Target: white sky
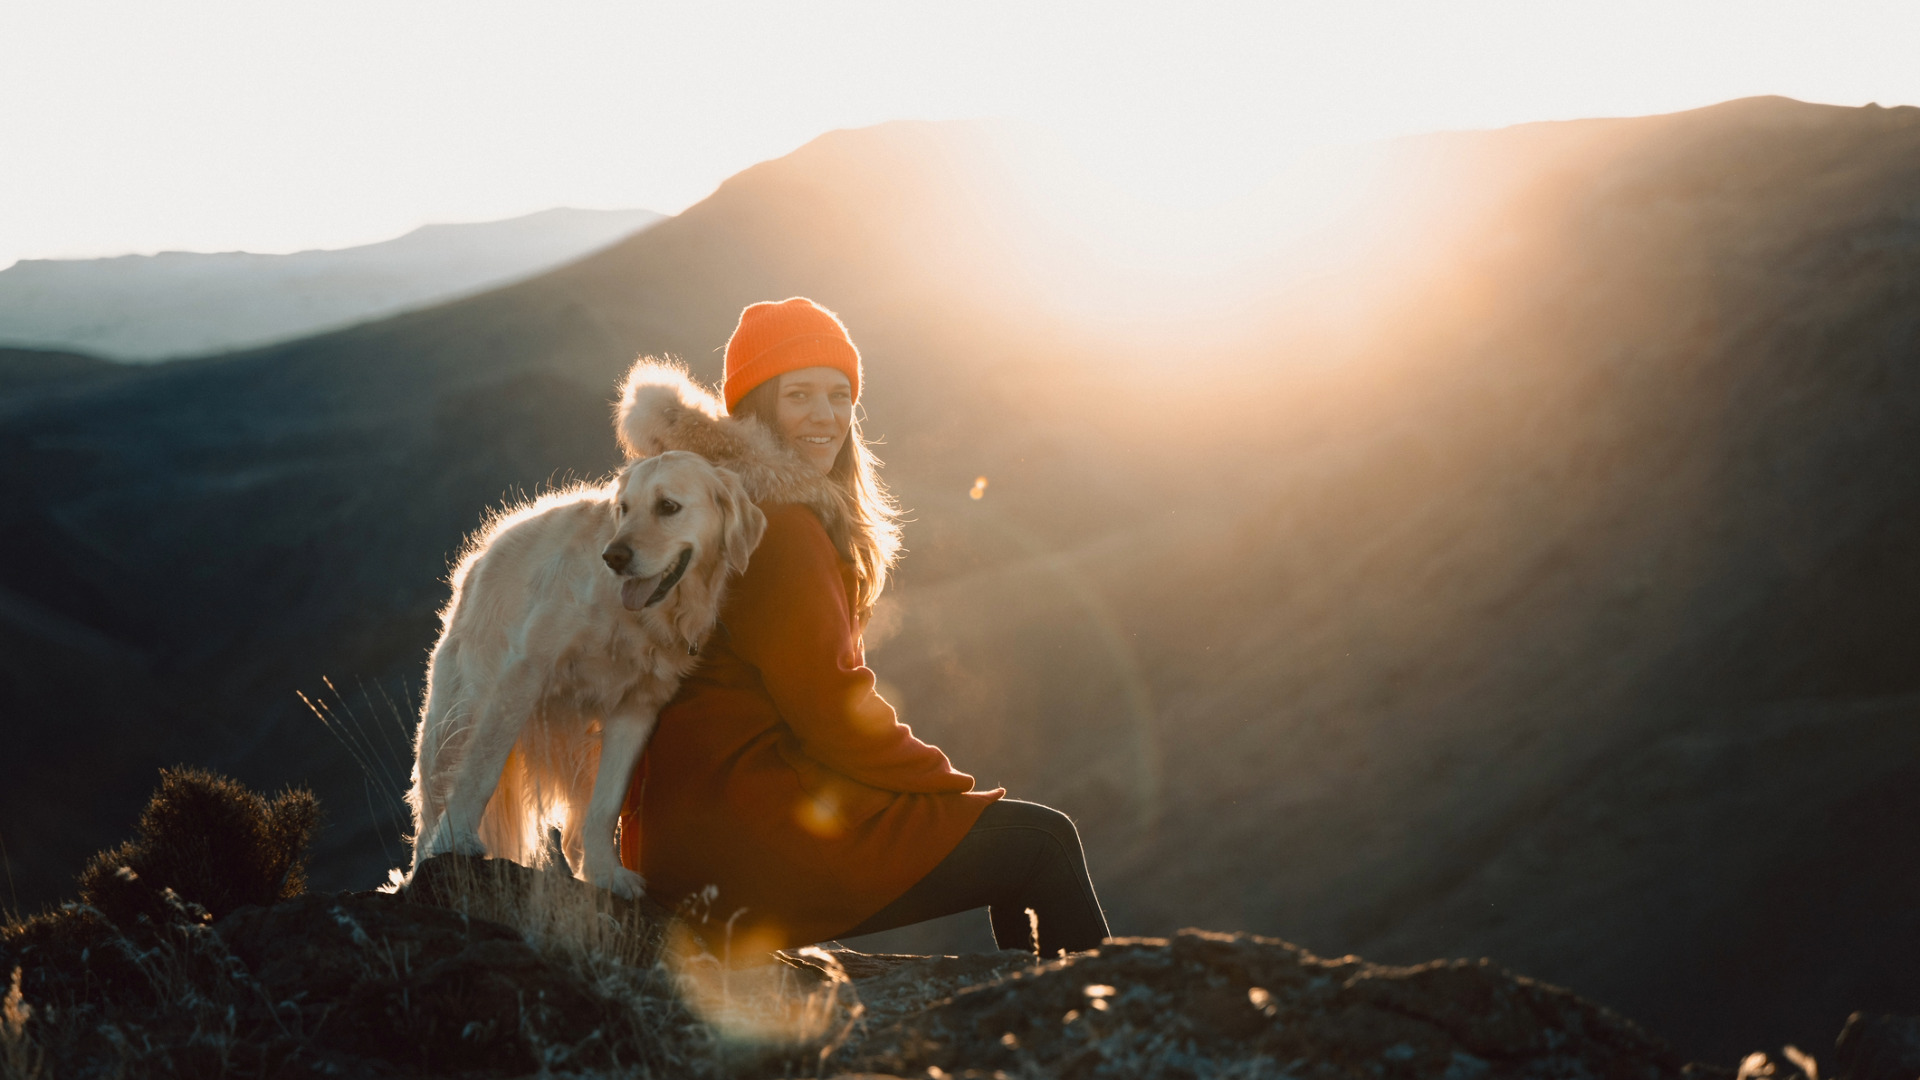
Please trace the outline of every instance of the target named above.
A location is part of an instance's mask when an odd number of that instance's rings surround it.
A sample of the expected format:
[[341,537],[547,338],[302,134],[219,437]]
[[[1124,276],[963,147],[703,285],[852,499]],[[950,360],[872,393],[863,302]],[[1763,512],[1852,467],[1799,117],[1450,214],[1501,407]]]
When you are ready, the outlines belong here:
[[73,257],[173,249],[283,251],[383,240],[427,221],[484,221],[559,205],[681,210],[745,165],[784,153],[824,131],[897,118],[1016,117],[1054,128],[1086,162],[1137,194],[1168,206],[1216,201],[1253,187],[1306,147],[1431,130],[1497,126],[1532,120],[1667,112],[1765,92],[1840,104],[1920,104],[1920,3],[1819,2],[1376,2],[1173,4],[999,2],[803,4],[799,3],[363,2],[0,0],[0,268],[21,257]]

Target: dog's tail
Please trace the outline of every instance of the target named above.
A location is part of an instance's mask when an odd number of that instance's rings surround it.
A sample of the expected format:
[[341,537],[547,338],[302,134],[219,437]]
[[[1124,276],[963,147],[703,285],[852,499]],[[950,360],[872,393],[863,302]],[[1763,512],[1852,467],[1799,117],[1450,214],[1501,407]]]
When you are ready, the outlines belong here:
[[498,785],[484,812],[479,831],[481,839],[489,854],[528,866],[539,866],[544,860],[547,850],[544,833],[550,809],[529,770],[525,746],[517,744],[509,755]]

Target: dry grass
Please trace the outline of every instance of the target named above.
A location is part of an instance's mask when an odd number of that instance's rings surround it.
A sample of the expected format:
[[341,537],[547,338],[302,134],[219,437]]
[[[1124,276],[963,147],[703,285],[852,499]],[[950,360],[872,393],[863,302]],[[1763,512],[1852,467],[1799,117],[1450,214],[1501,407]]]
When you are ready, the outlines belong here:
[[0,1055],[6,1076],[262,1075],[304,1039],[301,1014],[276,1003],[206,922],[204,909],[167,891],[171,917],[158,921],[146,916],[124,930],[97,908],[76,903],[0,928],[0,950],[13,972],[0,1029]]
[[7,1080],[36,1080],[43,1075],[45,1053],[25,1028],[32,1015],[32,1008],[25,1003],[21,988],[21,967],[15,966],[12,971],[9,989],[0,1005],[0,1078]]
[[[646,902],[628,902],[572,878],[557,860],[536,871],[493,860],[442,857],[424,866],[406,891],[427,894],[435,904],[515,928],[529,944],[626,1009],[627,1060],[644,1068],[628,1074],[669,1076],[816,1075],[856,1028],[864,1011],[852,981],[831,954],[821,949],[802,950],[809,963],[730,964],[712,953],[666,911]],[[548,1046],[547,1055],[555,1066],[579,1055],[567,1047]]]

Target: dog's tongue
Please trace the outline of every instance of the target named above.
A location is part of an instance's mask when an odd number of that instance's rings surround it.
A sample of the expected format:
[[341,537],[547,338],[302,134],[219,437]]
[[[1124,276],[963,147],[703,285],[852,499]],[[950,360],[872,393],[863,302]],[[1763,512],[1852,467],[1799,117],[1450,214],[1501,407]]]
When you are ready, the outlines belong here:
[[622,584],[622,600],[624,607],[630,610],[642,610],[660,581],[663,575],[655,575],[644,578],[625,578]]

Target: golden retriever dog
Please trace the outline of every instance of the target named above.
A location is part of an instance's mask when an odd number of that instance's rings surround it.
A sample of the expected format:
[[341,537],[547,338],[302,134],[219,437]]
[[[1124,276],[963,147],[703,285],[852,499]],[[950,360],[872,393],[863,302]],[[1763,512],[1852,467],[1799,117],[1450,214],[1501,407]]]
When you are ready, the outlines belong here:
[[765,518],[734,474],[693,453],[675,450],[632,462],[606,484],[554,493],[499,515],[471,540],[453,576],[453,596],[442,615],[443,631],[431,657],[409,800],[414,810],[414,867],[441,853],[489,854],[531,864],[545,857],[547,829],[559,826],[562,852],[574,874],[623,896],[639,896],[645,881],[619,863],[614,836],[630,773],[652,732],[659,709],[672,697],[716,622],[728,577],[742,570],[765,531]]

